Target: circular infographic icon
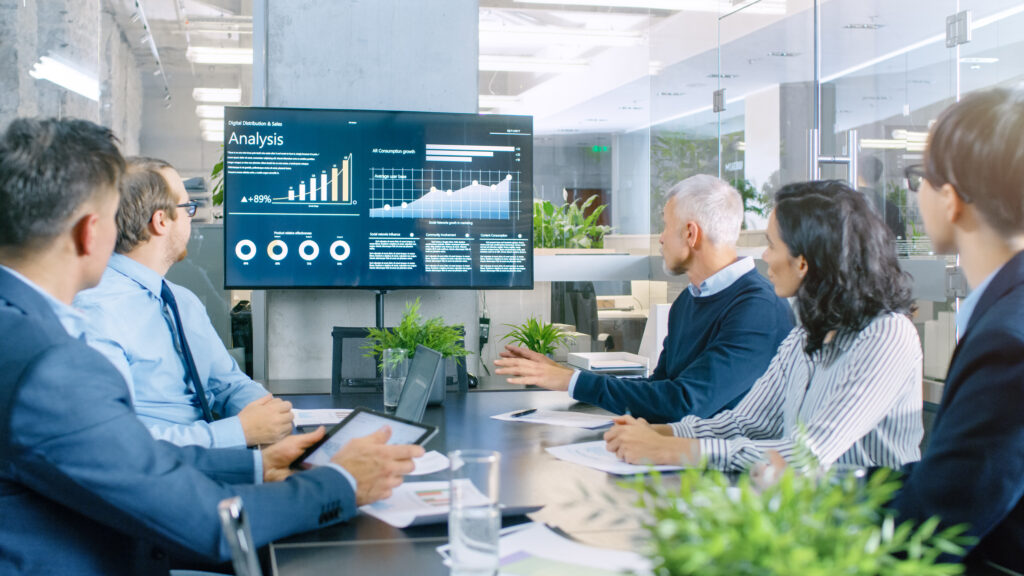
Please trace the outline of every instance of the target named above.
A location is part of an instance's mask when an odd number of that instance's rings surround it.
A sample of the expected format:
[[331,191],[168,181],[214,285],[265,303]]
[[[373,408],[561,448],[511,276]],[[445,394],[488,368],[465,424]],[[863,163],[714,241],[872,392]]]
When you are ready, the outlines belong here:
[[338,240],[330,245],[330,256],[337,261],[344,261],[350,256],[350,247],[348,243],[342,240]]
[[248,261],[255,257],[257,253],[257,248],[254,242],[250,240],[241,240],[236,245],[235,252],[237,257],[241,260]]
[[271,259],[275,261],[281,261],[287,256],[288,250],[287,244],[283,241],[278,239],[270,242],[268,246],[268,254]]
[[299,244],[298,250],[299,256],[306,261],[313,261],[319,256],[319,247],[317,243],[312,240],[306,240]]

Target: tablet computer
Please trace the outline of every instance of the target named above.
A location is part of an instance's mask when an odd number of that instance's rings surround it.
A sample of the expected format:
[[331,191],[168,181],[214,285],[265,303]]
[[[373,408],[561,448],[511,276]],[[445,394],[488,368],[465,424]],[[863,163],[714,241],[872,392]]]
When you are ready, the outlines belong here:
[[424,444],[437,433],[437,427],[410,421],[364,408],[356,408],[349,416],[330,429],[320,441],[310,447],[291,464],[292,469],[305,469],[326,465],[337,451],[344,447],[350,440],[366,436],[375,432],[385,425],[390,426],[392,434],[387,443],[392,445],[403,444]]

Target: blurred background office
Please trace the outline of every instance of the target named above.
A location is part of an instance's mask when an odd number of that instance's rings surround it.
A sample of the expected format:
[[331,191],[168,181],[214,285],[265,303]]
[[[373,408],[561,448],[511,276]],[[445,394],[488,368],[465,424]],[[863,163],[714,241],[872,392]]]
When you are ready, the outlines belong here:
[[[494,358],[509,327],[533,315],[577,331],[576,349],[658,353],[658,322],[687,280],[663,275],[658,247],[664,192],[675,182],[698,173],[718,174],[741,190],[747,210],[741,251],[759,257],[771,194],[785,183],[820,177],[845,179],[868,195],[899,239],[900,262],[915,276],[916,322],[925,348],[925,398],[936,402],[955,341],[954,311],[967,290],[953,257],[934,256],[902,174],[905,166],[921,162],[927,132],[939,111],[970,91],[1024,81],[1024,1],[995,0],[578,0],[555,2],[540,0],[295,0],[0,0],[0,125],[18,116],[77,116],[113,127],[127,153],[166,158],[188,179],[190,194],[203,202],[186,261],[169,276],[201,295],[221,336],[247,370],[276,392],[329,392],[333,326],[372,326],[374,294],[360,290],[225,291],[217,166],[222,159],[223,106],[241,105],[525,114],[534,116],[534,199],[552,204],[535,233],[535,287],[526,291],[401,291],[387,295],[385,323],[396,323],[407,301],[421,297],[424,315],[465,323],[470,371],[495,387],[483,365]],[[572,225],[573,211],[589,215],[602,210],[588,225]],[[481,339],[480,318],[490,319],[490,336]]]

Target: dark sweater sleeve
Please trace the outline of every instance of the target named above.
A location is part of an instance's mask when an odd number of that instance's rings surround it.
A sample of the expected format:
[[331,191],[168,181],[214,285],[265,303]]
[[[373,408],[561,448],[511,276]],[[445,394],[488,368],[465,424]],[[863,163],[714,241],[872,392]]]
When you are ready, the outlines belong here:
[[653,423],[675,422],[690,414],[705,418],[713,415],[747,392],[767,367],[786,331],[780,330],[777,303],[759,295],[742,295],[724,313],[717,331],[697,358],[672,379],[665,372],[665,355],[671,352],[666,346],[653,377],[645,380],[623,379],[582,371],[578,377],[573,393],[575,399],[593,404],[617,414],[629,411],[633,416],[642,417]]

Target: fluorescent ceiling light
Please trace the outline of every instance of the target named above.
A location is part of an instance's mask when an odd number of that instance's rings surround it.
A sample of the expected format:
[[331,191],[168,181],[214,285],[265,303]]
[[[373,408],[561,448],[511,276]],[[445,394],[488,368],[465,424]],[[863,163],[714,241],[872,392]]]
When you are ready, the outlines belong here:
[[908,141],[900,139],[869,139],[865,138],[860,140],[859,144],[862,149],[906,149]]
[[201,130],[205,132],[209,131],[222,132],[224,131],[224,124],[223,120],[213,119],[201,119],[199,123]]
[[479,107],[484,108],[491,108],[518,103],[519,101],[519,97],[514,95],[489,95],[481,94],[479,97]]
[[527,72],[563,72],[581,68],[587,65],[587,61],[580,59],[551,59],[515,56],[505,56],[479,55],[479,70],[488,71]]
[[999,58],[995,57],[962,57],[959,61],[963,64],[990,64],[999,62]]
[[186,56],[189,61],[199,64],[247,64],[251,65],[253,61],[253,52],[251,48],[194,47],[187,48]]
[[202,133],[202,140],[209,142],[215,142],[222,143],[224,139],[224,131],[205,131],[205,129]]
[[479,28],[481,42],[503,43],[512,42],[524,44],[565,45],[610,46],[631,46],[640,44],[643,40],[641,33],[611,30],[599,30],[546,26],[503,26],[491,23],[481,23]]
[[224,119],[224,106],[210,105],[197,105],[195,110],[198,117],[202,119]]
[[744,6],[731,2],[716,0],[515,0],[520,3],[587,6],[635,9],[708,12],[717,13],[733,12],[741,10],[745,13],[754,14],[786,14],[786,0],[763,0]]
[[47,80],[93,101],[99,102],[100,90],[98,79],[94,76],[84,73],[61,61],[44,55],[34,64],[33,68],[29,71],[29,75],[37,79]]
[[241,88],[220,88],[198,87],[193,89],[193,97],[196,102],[207,102],[231,104],[239,104],[241,101]]

